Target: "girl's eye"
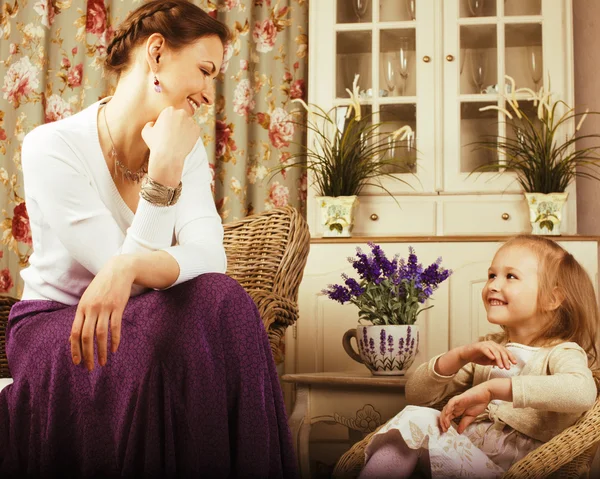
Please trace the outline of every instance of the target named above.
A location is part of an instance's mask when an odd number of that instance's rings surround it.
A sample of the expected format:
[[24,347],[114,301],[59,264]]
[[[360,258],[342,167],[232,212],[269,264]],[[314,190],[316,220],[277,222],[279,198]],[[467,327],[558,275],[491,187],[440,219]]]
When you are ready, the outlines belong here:
[[514,277],[514,275],[509,273],[507,276],[508,279],[517,279],[515,275]]
[[211,76],[209,75],[211,74],[207,71],[203,69],[201,69],[201,70],[205,77]]
[[497,276],[495,274],[491,273],[488,274],[488,279],[493,279]]

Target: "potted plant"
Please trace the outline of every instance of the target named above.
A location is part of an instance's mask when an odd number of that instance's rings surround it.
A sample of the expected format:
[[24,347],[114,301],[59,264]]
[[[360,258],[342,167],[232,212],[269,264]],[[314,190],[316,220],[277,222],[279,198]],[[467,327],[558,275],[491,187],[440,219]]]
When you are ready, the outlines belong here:
[[[390,261],[379,245],[368,243],[372,252],[368,255],[357,248],[356,258],[348,258],[359,276],[358,280],[343,274],[344,284],[329,285],[323,292],[330,298],[343,304],[350,302],[359,308],[359,320],[367,323],[346,332],[343,339],[343,347],[352,359],[365,364],[374,375],[403,375],[413,363],[419,347],[419,330],[415,323],[420,313],[432,307],[423,305],[442,282],[453,273],[441,266],[441,258],[424,269],[420,264],[413,248],[409,248],[408,260],[399,259],[397,255]],[[356,338],[359,354],[355,352],[350,343],[352,337]]]
[[[388,152],[396,150],[399,143],[406,141],[412,143],[415,134],[408,125],[387,134],[382,133],[381,128],[386,122],[372,123],[373,114],[362,115],[359,97],[358,76],[356,74],[351,91],[347,88],[351,102],[349,107],[334,107],[328,112],[316,105],[310,105],[299,99],[292,100],[303,106],[307,113],[306,121],[299,121],[294,123],[313,133],[313,145],[299,144],[299,151],[291,156],[286,164],[276,167],[276,171],[290,167],[301,167],[310,171],[319,196],[315,199],[319,202],[324,228],[324,236],[350,236],[353,225],[353,218],[358,196],[366,185],[373,185],[382,189],[391,194],[381,183],[381,177],[389,177],[407,183],[398,176],[390,173],[390,166],[409,172],[410,166],[400,166],[397,159],[389,157]],[[346,108],[347,113],[339,115]]]
[[[586,138],[599,138],[599,134],[579,135],[578,133],[589,112],[577,113],[562,100],[553,100],[551,91],[546,91],[543,86],[537,93],[527,88],[516,89],[513,78],[506,76],[512,87],[510,94],[504,95],[507,108],[493,105],[480,108],[480,111],[499,110],[505,118],[512,120],[511,127],[513,136],[500,136],[476,142],[478,146],[499,152],[495,161],[478,167],[475,171],[513,171],[524,191],[529,208],[532,234],[560,235],[560,225],[562,217],[562,208],[568,197],[567,188],[577,176],[598,179],[597,169],[600,165],[600,158],[595,154],[597,147],[576,149],[576,142]],[[526,93],[525,101],[532,101],[537,110],[537,117],[531,118],[525,114],[517,99],[518,93]],[[562,140],[566,128],[570,122],[579,119],[574,132]]]

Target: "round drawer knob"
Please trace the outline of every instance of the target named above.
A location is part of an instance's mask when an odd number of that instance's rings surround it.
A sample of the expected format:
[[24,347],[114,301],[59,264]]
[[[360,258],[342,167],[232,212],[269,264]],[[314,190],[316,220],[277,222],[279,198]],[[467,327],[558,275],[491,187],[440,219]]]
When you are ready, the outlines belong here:
[[370,218],[372,221],[376,221],[380,218],[379,217],[377,214],[373,213],[374,214],[371,214]]
[[423,61],[426,63],[429,63],[431,60],[430,56],[427,56],[427,55],[423,57]]
[[454,56],[450,54],[446,56],[446,60],[449,62],[452,62],[454,60]]
[[510,219],[510,215],[507,213],[503,213],[502,215],[502,219],[504,220],[508,220]]

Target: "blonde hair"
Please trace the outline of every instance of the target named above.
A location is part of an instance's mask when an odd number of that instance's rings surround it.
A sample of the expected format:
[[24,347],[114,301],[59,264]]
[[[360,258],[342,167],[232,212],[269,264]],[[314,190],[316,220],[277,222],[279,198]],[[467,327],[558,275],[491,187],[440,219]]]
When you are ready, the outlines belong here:
[[[598,359],[598,351],[596,345],[600,315],[595,291],[590,277],[577,260],[568,252],[555,242],[544,237],[529,235],[519,235],[507,241],[500,249],[515,246],[528,247],[537,257],[539,266],[538,271],[538,285],[537,308],[539,315],[549,320],[534,340],[535,343],[550,344],[558,340],[575,342],[585,350],[591,365]],[[545,305],[554,304],[558,300],[561,304],[555,309],[547,309]],[[495,338],[499,340],[506,340],[506,333]]]

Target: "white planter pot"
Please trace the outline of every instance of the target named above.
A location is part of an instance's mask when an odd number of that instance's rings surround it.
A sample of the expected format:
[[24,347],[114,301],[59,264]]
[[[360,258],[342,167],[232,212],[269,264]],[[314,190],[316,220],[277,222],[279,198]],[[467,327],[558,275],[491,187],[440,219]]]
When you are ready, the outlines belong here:
[[321,213],[321,220],[325,237],[350,237],[354,224],[354,214],[358,201],[358,196],[346,196],[334,197],[322,196],[316,198],[320,207]]
[[552,193],[548,194],[536,193],[524,193],[529,207],[530,215],[530,222],[532,226],[532,234],[543,235],[560,235],[560,226],[562,219],[562,209],[568,197],[568,193]]
[[[419,333],[418,326],[412,325],[388,325],[378,326],[370,325],[366,326],[360,325],[355,329],[351,329],[346,332],[343,338],[343,347],[350,357],[356,361],[364,364],[370,370],[373,375],[404,375],[413,363],[417,354],[419,345]],[[351,337],[356,338],[359,354],[354,350],[350,342]]]

